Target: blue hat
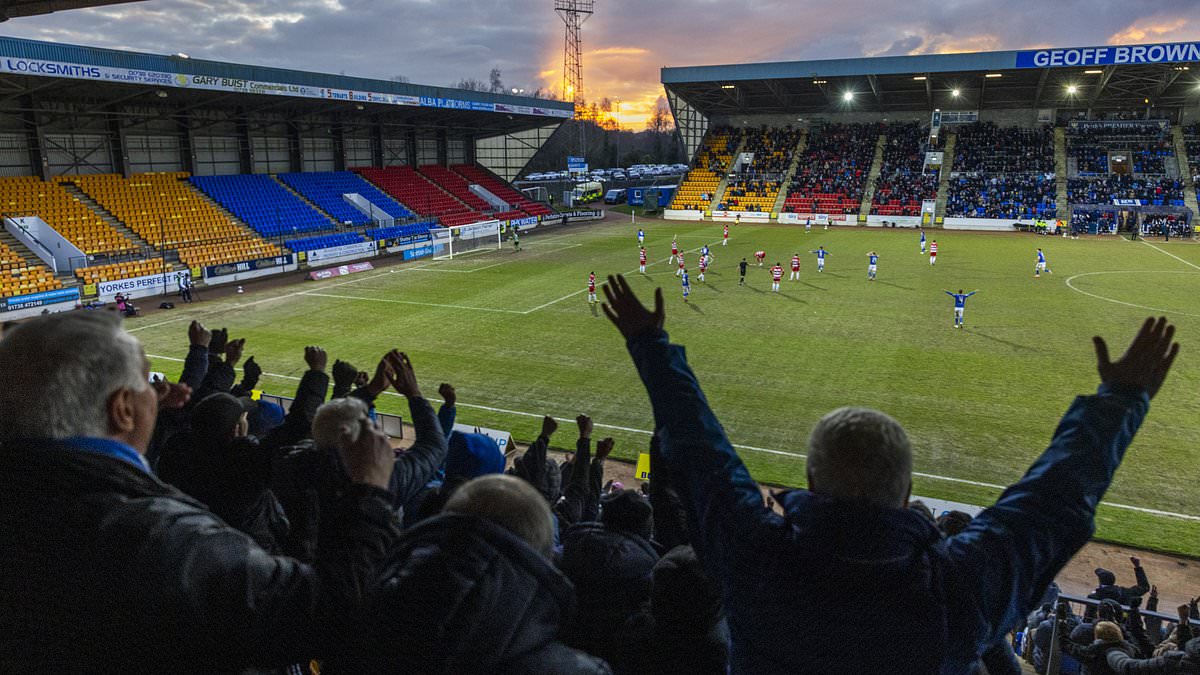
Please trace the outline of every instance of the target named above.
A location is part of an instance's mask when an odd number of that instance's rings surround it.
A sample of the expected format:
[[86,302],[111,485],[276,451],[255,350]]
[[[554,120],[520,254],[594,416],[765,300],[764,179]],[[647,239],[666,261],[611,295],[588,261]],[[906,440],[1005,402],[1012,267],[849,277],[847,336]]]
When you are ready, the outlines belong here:
[[469,479],[485,475],[503,473],[506,461],[496,442],[484,434],[454,432],[450,437],[445,472],[447,479],[457,477]]

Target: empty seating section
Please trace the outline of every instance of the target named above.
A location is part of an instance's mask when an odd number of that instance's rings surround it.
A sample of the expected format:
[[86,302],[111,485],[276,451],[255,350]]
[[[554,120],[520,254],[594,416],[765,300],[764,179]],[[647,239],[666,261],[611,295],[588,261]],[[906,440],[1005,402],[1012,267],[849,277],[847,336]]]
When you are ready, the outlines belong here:
[[380,188],[410,209],[422,216],[436,216],[444,226],[462,225],[484,220],[483,216],[470,209],[415,170],[407,166],[382,168],[366,168],[354,169],[357,173]]
[[788,169],[793,158],[793,152],[800,137],[800,131],[789,127],[783,128],[764,128],[746,131],[746,139],[741,153],[752,153],[755,159],[747,165],[743,165],[729,181],[719,209],[733,211],[771,212],[781,187],[781,182]]
[[811,129],[783,207],[783,211],[807,214],[845,214],[858,213],[866,180],[872,163],[881,128],[876,124],[830,124]]
[[374,240],[395,239],[415,239],[428,238],[430,229],[438,225],[434,222],[423,222],[411,224],[367,229],[364,233],[367,237]]
[[372,204],[383,214],[396,219],[412,218],[414,214],[353,172],[284,173],[277,176],[280,180],[331,216],[339,223],[350,223],[356,226],[373,224],[371,218],[350,204],[343,198],[344,194],[358,194]]
[[419,168],[420,172],[432,182],[442,188],[474,211],[485,212],[494,210],[492,206],[482,198],[471,191],[467,180],[457,173],[445,167],[438,165],[424,165]]
[[1110,166],[1110,156],[1124,156],[1127,164],[1123,173],[1128,172],[1138,175],[1168,175],[1167,162],[1173,162],[1174,152],[1171,136],[1167,127],[1156,121],[1147,121],[1143,123],[1123,122],[1102,128],[1067,128],[1066,139],[1068,166],[1074,165],[1071,177],[1105,176],[1112,170],[1116,170],[1117,165]]
[[262,235],[272,237],[335,229],[334,223],[267,175],[259,174],[191,177],[190,182]]
[[[107,223],[97,214],[70,194],[57,182],[46,182],[32,176],[22,177],[0,177],[0,211],[7,215],[37,215],[87,255],[118,254],[130,253],[137,249],[134,243]],[[62,181],[65,177],[60,177],[55,181]]]
[[555,212],[545,205],[532,200],[522,193],[478,165],[455,165],[450,168],[473,184],[478,184],[507,203],[512,209],[523,211],[531,216],[539,216],[550,215]]
[[29,262],[2,242],[0,242],[0,297],[7,297],[30,294],[62,288],[62,283],[44,266]]
[[201,267],[275,257],[285,253],[278,246],[253,235],[248,235],[241,239],[223,241],[217,244],[207,243],[180,246],[177,251],[181,261],[189,268]]
[[1124,175],[1113,175],[1100,178],[1073,178],[1068,181],[1068,201],[1073,204],[1112,204],[1114,199],[1139,200],[1147,205],[1164,206],[1184,206],[1184,187],[1182,181],[1178,179],[1162,177],[1152,178],[1140,178]]
[[304,238],[285,240],[284,245],[291,250],[295,252],[307,251],[359,243],[366,241],[362,235],[355,233],[345,233],[330,234]]
[[710,130],[696,158],[694,165],[680,185],[670,205],[671,209],[708,210],[712,198],[718,187],[722,176],[732,163],[732,154],[737,148],[737,137],[733,129],[728,127],[721,127]]
[[936,198],[939,178],[937,173],[924,173],[925,142],[928,137],[928,130],[915,123],[892,123],[885,128],[886,139],[883,148],[882,164],[876,182],[870,214],[889,216],[915,216],[920,214],[922,202]]
[[76,277],[86,284],[90,284],[160,274],[171,270],[171,265],[162,258],[155,259],[132,261],[78,268],[74,272]]
[[1001,218],[1054,218],[1057,214],[1053,129],[1049,125],[1036,128],[1000,127],[990,122],[967,124],[957,132],[954,171],[948,185],[946,215],[953,217]]

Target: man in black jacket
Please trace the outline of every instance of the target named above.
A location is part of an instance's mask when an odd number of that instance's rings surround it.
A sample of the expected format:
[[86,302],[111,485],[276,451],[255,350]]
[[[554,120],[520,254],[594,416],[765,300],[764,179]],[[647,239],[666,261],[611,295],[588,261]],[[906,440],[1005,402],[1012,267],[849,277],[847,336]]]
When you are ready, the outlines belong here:
[[299,662],[324,655],[328,644],[338,639],[344,616],[364,601],[363,590],[399,533],[384,492],[391,472],[392,452],[384,434],[367,427],[342,458],[348,477],[343,489],[327,504],[323,519],[330,524],[314,565],[269,555],[250,538],[225,524],[197,502],[155,478],[143,460],[161,400],[148,381],[148,363],[138,341],[121,328],[119,318],[110,313],[76,311],[35,319],[4,335],[0,351],[0,531],[4,531],[5,553],[0,559],[0,672],[223,672]]
[[1136,584],[1130,587],[1117,586],[1115,573],[1103,568],[1098,568],[1094,571],[1098,580],[1098,586],[1087,598],[1101,600],[1110,599],[1115,600],[1122,605],[1128,606],[1133,598],[1140,598],[1149,592],[1151,585],[1138,557],[1131,556],[1130,560],[1134,569]]

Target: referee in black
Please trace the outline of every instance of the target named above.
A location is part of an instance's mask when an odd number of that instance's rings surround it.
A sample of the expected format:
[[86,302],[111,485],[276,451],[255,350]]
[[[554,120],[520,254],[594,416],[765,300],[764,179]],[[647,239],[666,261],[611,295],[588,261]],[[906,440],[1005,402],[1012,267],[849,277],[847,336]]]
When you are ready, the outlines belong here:
[[743,258],[739,264],[739,286],[744,286],[744,283],[748,265],[746,258]]

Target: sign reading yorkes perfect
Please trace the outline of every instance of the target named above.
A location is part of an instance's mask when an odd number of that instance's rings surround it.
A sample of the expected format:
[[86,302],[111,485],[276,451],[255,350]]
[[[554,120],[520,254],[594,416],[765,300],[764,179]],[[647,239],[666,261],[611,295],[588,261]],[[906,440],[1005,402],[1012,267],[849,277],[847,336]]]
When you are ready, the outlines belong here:
[[260,81],[226,77],[100,66],[10,57],[0,58],[0,72],[27,75],[180,88],[190,88],[269,95],[276,95],[408,106],[430,107],[568,118],[573,117],[573,111],[506,104],[465,101],[456,99],[425,97],[366,91],[358,91],[306,85]]

